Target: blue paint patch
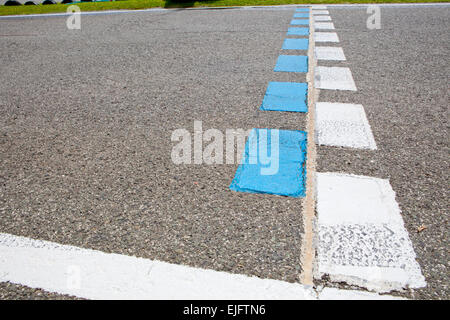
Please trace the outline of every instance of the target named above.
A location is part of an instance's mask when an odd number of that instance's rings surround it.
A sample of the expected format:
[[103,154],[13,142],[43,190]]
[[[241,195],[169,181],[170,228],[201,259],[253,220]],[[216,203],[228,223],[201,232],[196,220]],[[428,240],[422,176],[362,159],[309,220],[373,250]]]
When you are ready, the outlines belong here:
[[309,19],[301,19],[303,20],[298,19],[295,19],[291,20],[291,25],[309,25]]
[[309,28],[301,27],[289,27],[288,30],[287,35],[294,35],[305,36],[309,36]]
[[[299,198],[305,196],[306,164],[306,150],[307,146],[306,133],[301,131],[282,130],[274,129],[253,129],[250,134],[245,147],[245,152],[230,187],[231,190],[241,192],[272,194]],[[268,168],[267,161],[262,161],[267,153],[273,162],[277,160],[278,165],[276,173],[271,174],[264,174],[264,169]],[[261,150],[260,145],[267,146],[267,150]],[[270,166],[273,166],[272,161]]]
[[306,83],[280,82],[270,82],[266,91],[260,110],[277,111],[304,112],[308,112],[307,103],[307,91],[308,87]]
[[293,39],[287,38],[289,39],[285,39],[283,44],[282,49],[297,50],[308,50],[308,48],[309,40],[305,38],[299,39]]
[[295,13],[294,16],[294,18],[309,18],[309,13]]
[[308,70],[308,57],[306,56],[294,55],[280,55],[278,58],[277,62],[274,69],[275,72],[307,72]]
[[309,8],[298,8],[297,7],[296,12],[309,12]]

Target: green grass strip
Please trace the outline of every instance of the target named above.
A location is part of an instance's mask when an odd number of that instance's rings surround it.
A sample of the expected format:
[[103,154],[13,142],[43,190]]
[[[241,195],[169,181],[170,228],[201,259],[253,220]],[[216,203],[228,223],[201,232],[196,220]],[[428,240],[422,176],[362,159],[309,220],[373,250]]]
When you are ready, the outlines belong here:
[[[408,3],[441,2],[450,2],[443,0],[410,0],[406,1],[392,0],[362,0],[352,1],[330,0],[216,0],[218,1],[210,0],[201,1],[179,0],[121,0],[123,1],[83,3],[76,3],[82,11],[95,11],[108,10],[131,9],[143,9],[159,7],[164,8],[208,7],[221,7],[244,6],[279,5],[292,4],[340,4],[363,3]],[[66,12],[68,5],[58,4],[40,5],[0,6],[0,15],[40,14],[45,13],[51,13]]]

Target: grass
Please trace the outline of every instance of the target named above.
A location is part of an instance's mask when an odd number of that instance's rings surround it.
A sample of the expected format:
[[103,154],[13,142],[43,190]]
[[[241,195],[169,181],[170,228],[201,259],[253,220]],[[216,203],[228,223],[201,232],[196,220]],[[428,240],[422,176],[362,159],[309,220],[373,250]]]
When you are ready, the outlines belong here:
[[[241,6],[275,5],[290,4],[325,4],[348,3],[411,3],[434,2],[447,2],[450,0],[410,0],[404,1],[400,0],[358,0],[354,1],[338,0],[207,0],[203,1],[185,0],[121,0],[123,1],[103,2],[86,2],[77,4],[82,11],[96,11],[107,10],[130,9],[142,9],[159,7],[166,8],[204,7]],[[0,6],[0,15],[34,14],[49,13],[66,12],[68,5],[58,4],[52,4],[54,5]]]

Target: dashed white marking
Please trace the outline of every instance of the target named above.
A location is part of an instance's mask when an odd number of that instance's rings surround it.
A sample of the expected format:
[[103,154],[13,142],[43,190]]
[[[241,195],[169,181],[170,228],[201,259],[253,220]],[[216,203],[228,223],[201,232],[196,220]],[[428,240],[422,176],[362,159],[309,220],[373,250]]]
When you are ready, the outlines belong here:
[[319,145],[340,146],[344,147],[370,149],[373,150],[377,148],[372,132],[362,105],[356,104],[331,103],[327,102],[318,102],[316,105],[316,140]]
[[324,15],[322,16],[316,16],[312,17],[314,18],[314,21],[332,21],[331,17],[330,16],[326,16]]
[[315,15],[329,15],[329,14],[328,10],[312,10],[312,14]]
[[48,291],[91,299],[229,299],[311,299],[315,298],[311,290],[299,284],[202,269],[129,256],[107,253],[49,242],[0,233],[0,282],[6,281],[35,288],[41,288]]
[[314,35],[314,41],[317,42],[339,42],[339,39],[337,34],[333,32],[315,32]]
[[321,60],[328,60],[345,61],[346,59],[342,48],[340,47],[335,47],[315,46],[314,51],[316,59]]
[[323,10],[327,9],[327,6],[323,5],[312,5],[311,8],[312,6],[312,10]]
[[387,180],[377,178],[336,173],[317,173],[317,196],[318,230],[319,241],[317,251],[317,268],[315,276],[320,279],[323,275],[328,275],[331,281],[344,282],[380,292],[385,292],[407,288],[418,288],[426,286],[425,280],[421,273],[420,267],[415,259],[415,254],[407,232],[404,226],[399,207],[395,199],[395,194]]
[[314,22],[314,25],[315,29],[327,29],[331,30],[335,29],[334,24],[331,22]]
[[352,76],[350,69],[345,67],[329,67],[317,66],[315,69],[315,87],[321,89],[344,90],[356,91],[357,89]]

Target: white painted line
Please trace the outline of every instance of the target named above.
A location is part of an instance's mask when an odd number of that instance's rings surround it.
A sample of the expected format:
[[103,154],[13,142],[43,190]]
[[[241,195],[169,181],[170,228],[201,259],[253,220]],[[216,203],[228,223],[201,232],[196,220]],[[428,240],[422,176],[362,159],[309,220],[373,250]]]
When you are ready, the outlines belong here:
[[316,16],[312,17],[314,18],[314,21],[332,21],[331,17],[329,16],[325,16],[325,15],[323,16]]
[[312,10],[323,10],[327,9],[327,6],[323,5],[313,5],[311,6]]
[[329,14],[328,10],[313,10],[312,13],[314,15],[329,15]]
[[317,196],[318,230],[317,267],[315,277],[320,278],[324,275],[328,275],[331,281],[344,282],[380,292],[410,288],[418,288],[426,286],[425,280],[417,263],[411,241],[405,228],[398,204],[395,200],[395,194],[388,180],[363,176],[359,176],[336,173],[317,173]]
[[345,61],[346,59],[342,48],[340,47],[333,47],[319,46],[315,46],[314,49],[315,56],[317,60],[328,60],[341,61]]
[[0,233],[0,282],[6,281],[34,288],[41,288],[47,291],[93,299],[229,299],[315,299],[314,291],[299,284],[202,269],[116,254],[110,254],[97,251]]
[[373,150],[377,149],[375,141],[363,107],[362,105],[356,104],[330,103],[328,102],[318,102],[316,105],[316,140],[319,145],[324,145],[357,148],[369,149]]
[[314,22],[314,25],[315,29],[327,29],[331,30],[335,29],[334,24],[331,22]]
[[334,288],[325,288],[319,293],[318,300],[408,300],[400,297],[396,297],[388,295],[380,295],[376,293],[360,291],[352,290],[345,290]]
[[344,90],[356,91],[357,89],[352,76],[350,69],[345,67],[329,67],[317,66],[315,69],[315,87],[321,89]]
[[317,42],[339,42],[339,39],[336,33],[334,32],[315,32],[314,35],[314,41]]

